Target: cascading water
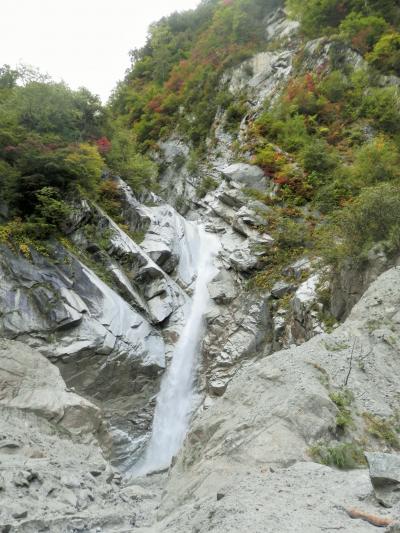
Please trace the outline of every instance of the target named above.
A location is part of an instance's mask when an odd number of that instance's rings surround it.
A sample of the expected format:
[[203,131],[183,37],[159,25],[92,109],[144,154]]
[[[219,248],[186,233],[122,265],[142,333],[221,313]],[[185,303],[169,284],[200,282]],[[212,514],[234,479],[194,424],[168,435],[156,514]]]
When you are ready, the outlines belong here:
[[195,402],[194,382],[204,325],[204,314],[210,299],[208,292],[207,285],[218,271],[213,262],[220,246],[217,238],[186,222],[188,226],[185,234],[191,236],[188,250],[191,264],[196,266],[197,275],[194,285],[194,290],[190,308],[170,365],[162,381],[157,401],[153,423],[152,435],[144,457],[133,469],[134,474],[139,475],[165,468],[169,466],[173,457],[179,450],[184,440]]

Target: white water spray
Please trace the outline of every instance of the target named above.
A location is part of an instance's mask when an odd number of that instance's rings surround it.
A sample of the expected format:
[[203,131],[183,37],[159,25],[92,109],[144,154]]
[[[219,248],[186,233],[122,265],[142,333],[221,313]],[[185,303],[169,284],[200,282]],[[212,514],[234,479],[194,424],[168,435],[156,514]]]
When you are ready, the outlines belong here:
[[213,263],[219,248],[219,244],[216,237],[196,228],[195,236],[193,240],[193,231],[189,231],[192,236],[189,249],[192,261],[197,267],[197,274],[191,306],[178,342],[176,346],[170,366],[163,378],[158,396],[153,423],[152,435],[144,457],[133,469],[135,474],[140,475],[168,467],[183,443],[194,406],[195,398],[194,382],[204,325],[204,314],[210,299],[208,292],[207,285],[212,279],[217,271]]

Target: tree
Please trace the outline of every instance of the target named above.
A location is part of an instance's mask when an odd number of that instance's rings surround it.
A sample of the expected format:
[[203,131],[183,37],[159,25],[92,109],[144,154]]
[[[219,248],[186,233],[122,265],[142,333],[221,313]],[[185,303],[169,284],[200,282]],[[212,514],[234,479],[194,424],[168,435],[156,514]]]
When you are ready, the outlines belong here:
[[20,74],[17,70],[13,69],[8,65],[3,65],[3,67],[0,67],[0,89],[11,89],[15,87],[18,80],[20,76]]
[[119,129],[113,135],[111,149],[106,155],[106,159],[111,168],[130,184],[133,190],[137,192],[146,187],[151,187],[152,183],[156,176],[157,172],[157,166],[149,159],[138,152],[136,140],[133,134],[127,130]]
[[367,57],[370,63],[378,69],[383,71],[389,74],[400,75],[400,33],[391,33],[382,36],[380,40],[376,44],[372,52]]
[[389,26],[385,20],[381,17],[375,16],[363,16],[359,13],[353,12],[340,24],[340,31],[352,44],[360,53],[364,54],[372,50],[374,46],[383,34],[388,30]]
[[322,32],[326,34],[335,29],[351,11],[351,2],[339,0],[287,0],[287,5],[291,14],[300,20],[303,32],[307,35],[311,37],[319,36]]

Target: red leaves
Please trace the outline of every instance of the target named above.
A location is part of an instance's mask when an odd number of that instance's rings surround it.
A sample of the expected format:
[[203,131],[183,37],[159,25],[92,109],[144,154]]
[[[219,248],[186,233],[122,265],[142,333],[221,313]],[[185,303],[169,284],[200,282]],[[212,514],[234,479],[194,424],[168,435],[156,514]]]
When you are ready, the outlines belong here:
[[371,47],[369,43],[369,40],[371,36],[371,28],[364,28],[357,33],[351,40],[353,47],[363,55],[370,51]]
[[95,143],[100,154],[105,154],[109,152],[111,148],[111,142],[104,136],[95,141]]
[[303,78],[292,79],[289,83],[286,98],[290,102],[296,99],[302,100],[307,97],[307,93],[311,94],[315,94],[316,90],[316,85],[314,75],[311,73],[307,73]]
[[186,74],[188,73],[190,66],[188,60],[181,60],[177,68],[174,69],[171,74],[169,80],[165,84],[166,89],[172,92],[180,92],[183,86],[184,86]]

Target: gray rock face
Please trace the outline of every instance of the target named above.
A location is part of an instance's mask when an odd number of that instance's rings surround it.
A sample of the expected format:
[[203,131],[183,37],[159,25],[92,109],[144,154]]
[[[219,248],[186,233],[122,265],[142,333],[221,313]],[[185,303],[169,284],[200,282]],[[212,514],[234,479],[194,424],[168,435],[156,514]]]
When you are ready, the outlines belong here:
[[31,343],[41,345],[39,334],[44,338],[42,351],[46,352],[44,346],[48,345],[47,354],[55,359],[67,360],[90,350],[103,356],[123,354],[128,348],[131,352],[131,360],[143,366],[163,368],[164,364],[162,337],[146,321],[92,272],[60,247],[54,251],[58,260],[57,266],[42,256],[35,255],[32,263],[13,255],[4,248],[0,260],[0,264],[3,281],[0,298],[2,308],[8,310],[0,324],[2,336],[31,338]]
[[229,261],[232,267],[238,272],[248,272],[256,269],[259,263],[258,259],[251,251],[247,245],[240,250],[235,250],[229,257]]
[[222,271],[214,278],[212,282],[208,284],[208,289],[210,296],[216,303],[221,304],[227,304],[231,302],[237,296],[237,292],[233,281],[231,277],[226,274]]
[[52,365],[46,358],[23,343],[0,339],[0,407],[18,410],[28,410],[36,415],[60,425],[71,434],[79,436],[83,439],[93,439],[95,435],[101,433],[103,424],[99,408],[88,401],[68,390],[56,366]]
[[[184,533],[188,531],[226,533],[224,532],[240,533],[245,530],[254,533],[284,532],[293,533],[320,533],[334,528],[345,532],[372,533],[378,529],[360,520],[351,520],[343,509],[349,507],[359,507],[362,500],[362,507],[372,514],[383,515],[382,510],[366,501],[370,492],[370,484],[366,470],[345,472],[312,463],[302,462],[282,469],[256,468],[242,468],[231,463],[219,466],[210,475],[214,481],[226,476],[224,483],[219,483],[214,487],[207,483],[201,486],[192,485],[193,497],[198,497],[198,503],[193,505],[191,493],[178,512],[173,512],[147,529],[139,529],[139,533],[159,533],[170,530],[176,533]],[[217,499],[219,494],[224,494],[223,498]]]
[[[5,337],[18,339],[28,343],[57,364],[67,384],[88,397],[95,397],[105,405],[122,396],[131,396],[133,405],[135,394],[140,395],[146,390],[152,398],[157,387],[157,374],[165,367],[165,351],[164,342],[159,332],[152,327],[148,321],[131,307],[91,271],[60,247],[55,250],[57,264],[35,253],[32,263],[20,257],[15,257],[4,247],[0,256],[0,273],[2,280],[0,291],[0,308],[7,310],[0,321],[0,334]],[[131,391],[133,379],[139,380],[136,392]],[[108,411],[112,419],[112,411]]]
[[291,338],[298,344],[310,339],[315,335],[324,332],[323,327],[318,317],[318,297],[317,288],[320,281],[320,274],[314,274],[309,279],[302,283],[296,291],[293,299],[291,303],[292,308],[293,318],[291,325]]
[[[337,408],[330,398],[330,391],[340,390],[345,383],[355,397],[351,407],[354,426],[348,430],[346,440],[362,437],[369,448],[381,446],[366,433],[362,418],[355,414],[367,412],[379,417],[391,417],[397,411],[400,388],[400,368],[397,363],[400,334],[398,315],[400,300],[400,268],[395,268],[382,275],[369,289],[353,310],[346,322],[332,333],[317,336],[301,346],[282,351],[243,366],[232,379],[223,397],[212,402],[196,418],[178,460],[171,470],[159,516],[160,523],[154,525],[154,531],[162,531],[166,524],[173,524],[174,530],[179,533],[196,526],[199,533],[214,529],[218,531],[311,531],[316,533],[334,525],[346,531],[372,531],[370,523],[353,520],[341,509],[361,506],[364,512],[385,517],[385,511],[369,497],[371,490],[367,470],[342,472],[310,462],[309,447],[322,442],[335,447],[339,442],[332,440],[336,423]],[[378,456],[371,455],[372,478],[383,476],[397,485],[398,456],[394,457],[391,465]],[[216,493],[226,494],[217,504]],[[271,504],[275,493],[280,500]],[[305,491],[295,489],[301,485]],[[377,324],[376,331],[370,324]]]
[[136,511],[120,497],[115,474],[103,457],[99,442],[105,451],[110,445],[111,441],[102,421],[101,413],[98,407],[68,390],[56,367],[39,353],[23,343],[2,339],[0,343],[0,473],[1,485],[0,530],[33,533],[46,530],[61,533],[76,530],[80,524],[93,531],[98,527],[103,531],[114,531],[113,526],[121,530],[132,526]]
[[391,267],[400,263],[399,257],[389,259],[386,255],[381,245],[376,245],[369,253],[367,257],[367,263],[364,269],[361,270],[356,268],[350,263],[344,266],[340,272],[334,277],[332,288],[331,313],[338,319],[342,319],[348,316],[349,312],[370,284],[378,278],[378,276]]
[[246,186],[252,188],[256,189],[265,190],[266,186],[266,180],[265,175],[262,169],[256,166],[243,163],[236,163],[221,169],[222,174],[228,179]]
[[[30,263],[5,251],[0,263],[6,281],[0,290],[0,304],[10,310],[0,323],[1,333],[12,338],[17,337],[38,349],[59,367],[67,384],[79,393],[96,400],[104,410],[104,417],[112,424],[113,458],[127,467],[132,464],[145,445],[151,424],[159,378],[178,338],[196,270],[196,228],[157,198],[151,207],[139,204],[123,181],[118,181],[124,200],[127,222],[131,229],[143,230],[144,238],[140,246],[97,206],[86,206],[84,215],[78,216],[71,228],[71,237],[77,246],[87,251],[112,277],[112,281],[119,294],[100,280],[97,275],[60,247],[55,247],[56,263],[36,254]],[[220,274],[210,285],[209,289],[215,304],[208,315],[209,334],[204,344],[204,389],[214,394],[221,394],[231,378],[246,359],[254,355],[256,348],[268,333],[268,305],[264,299],[247,298],[241,302],[242,281],[236,272],[246,272],[259,265],[261,256],[254,250],[260,245],[270,246],[271,240],[268,235],[260,236],[254,226],[258,223],[255,202],[244,207],[239,200],[242,194],[239,185],[225,185],[221,188],[234,206],[224,219],[217,215],[214,203],[204,218],[209,228],[219,234],[222,245]],[[103,235],[101,247],[87,236],[86,223],[96,228],[95,234]],[[218,199],[216,190],[215,202],[227,210],[231,208]],[[226,308],[234,302],[233,313]],[[221,336],[218,328],[225,328]]]
[[271,290],[271,295],[275,298],[279,299],[286,295],[291,293],[294,289],[295,288],[292,284],[282,281],[275,283]]
[[253,295],[249,295],[246,299],[242,294],[241,298],[232,303],[224,310],[218,309],[215,313],[211,312],[208,318],[209,325],[207,334],[204,339],[203,348],[204,365],[206,370],[206,388],[211,395],[220,396],[225,392],[227,385],[247,358],[253,358],[271,332],[268,299],[268,295],[262,295],[255,299]]
[[368,463],[370,476],[377,500],[386,507],[391,507],[400,501],[400,456],[384,453],[365,453]]

